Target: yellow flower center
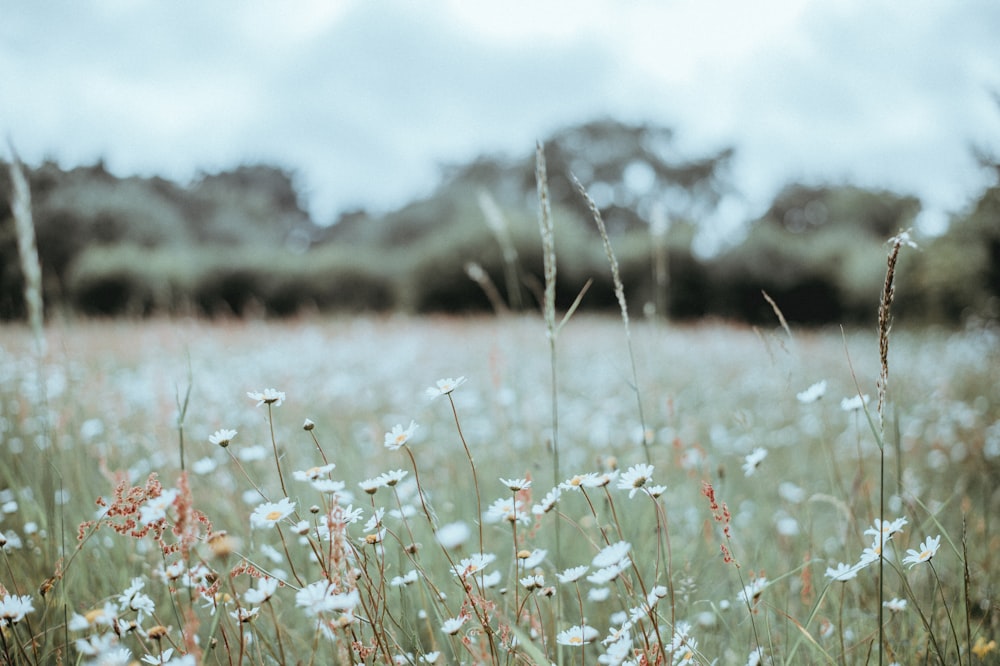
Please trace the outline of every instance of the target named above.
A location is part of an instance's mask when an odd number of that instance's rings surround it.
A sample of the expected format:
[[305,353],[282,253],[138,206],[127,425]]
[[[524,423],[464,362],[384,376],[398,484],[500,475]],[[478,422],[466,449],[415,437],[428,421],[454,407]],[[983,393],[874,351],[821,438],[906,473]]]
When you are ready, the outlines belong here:
[[281,511],[277,510],[273,510],[267,514],[266,513],[265,519],[271,521],[276,521],[280,519],[282,515]]

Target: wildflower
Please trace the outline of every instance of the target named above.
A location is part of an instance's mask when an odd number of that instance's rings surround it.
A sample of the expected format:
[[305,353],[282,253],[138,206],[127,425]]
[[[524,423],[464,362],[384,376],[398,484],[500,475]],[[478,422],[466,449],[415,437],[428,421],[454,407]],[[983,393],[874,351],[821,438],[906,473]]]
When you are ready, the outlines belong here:
[[159,655],[148,654],[141,659],[141,662],[154,665],[167,664],[171,663],[171,659],[173,652],[173,648],[167,648]]
[[559,489],[564,490],[579,490],[584,487],[592,487],[596,479],[597,475],[596,473],[587,473],[585,474],[577,474],[558,485]]
[[488,522],[506,521],[511,523],[518,522],[522,523],[526,525],[531,523],[531,517],[524,509],[523,503],[510,497],[503,497],[496,500],[492,503],[485,513],[485,517]]
[[441,630],[445,634],[450,636],[456,634],[466,622],[468,616],[460,616],[455,618],[449,618],[442,623]]
[[463,544],[470,536],[470,529],[466,523],[460,521],[443,525],[437,531],[435,535],[437,540],[441,546],[447,549],[455,548]]
[[[881,534],[883,543],[888,540],[894,535],[903,531],[903,528],[908,522],[904,516],[891,521],[886,521],[876,518],[873,527],[867,528],[864,532],[865,535],[869,535],[877,537]],[[878,538],[875,542],[878,543]]]
[[399,469],[397,470],[385,472],[378,477],[383,486],[392,487],[396,485],[408,475],[408,471]]
[[826,569],[825,576],[832,579],[834,581],[845,582],[856,577],[860,567],[857,565],[851,565],[844,563],[838,563],[837,567],[833,568],[829,567]]
[[477,553],[466,558],[462,558],[458,564],[452,567],[454,574],[462,578],[479,572],[483,570],[497,558],[493,553]]
[[593,559],[591,564],[595,567],[602,568],[616,564],[626,558],[631,548],[631,544],[625,541],[620,541],[603,548]]
[[743,470],[746,477],[749,477],[753,475],[761,463],[768,456],[768,451],[761,447],[756,447],[751,453],[746,456],[742,465]]
[[543,498],[541,502],[532,506],[532,513],[536,515],[541,515],[552,510],[559,499],[561,494],[561,490],[558,486],[550,490]]
[[981,659],[985,658],[985,656],[997,648],[997,644],[995,640],[986,641],[984,637],[980,635],[976,639],[975,643],[971,649],[974,654]]
[[166,518],[166,512],[173,504],[178,494],[177,489],[170,489],[162,492],[158,497],[151,498],[144,503],[140,508],[139,522],[146,527],[152,523]]
[[650,497],[654,499],[659,498],[668,488],[664,485],[650,485],[642,488],[642,491],[646,493]]
[[293,477],[299,481],[314,481],[326,475],[336,467],[336,463],[331,463],[321,466],[317,466],[301,471],[293,471]]
[[796,394],[796,398],[800,403],[807,404],[815,402],[822,398],[826,391],[827,385],[826,380],[822,380],[813,384],[803,391]]
[[279,582],[276,578],[267,576],[258,579],[256,587],[248,589],[243,596],[243,601],[248,604],[259,605],[269,600],[277,590]]
[[575,582],[585,574],[589,568],[587,565],[582,565],[573,567],[556,574],[556,576],[560,583],[570,583]]
[[259,607],[249,608],[244,608],[242,607],[230,612],[231,617],[232,617],[240,623],[246,623],[251,621],[259,612]]
[[237,430],[225,429],[220,429],[209,437],[209,442],[214,445],[224,448],[228,447],[232,440],[237,434]]
[[385,435],[384,440],[384,447],[390,450],[397,450],[404,446],[413,436],[419,426],[412,419],[409,425],[405,430],[400,423],[395,425],[390,432]]
[[426,663],[431,664],[436,662],[440,656],[440,651],[433,651],[425,654],[420,657],[419,660],[422,663]]
[[319,492],[331,494],[338,493],[344,490],[347,482],[330,479],[315,479],[310,482],[310,485]]
[[599,634],[598,630],[587,625],[577,625],[558,633],[556,639],[559,644],[571,646],[581,646],[592,642]]
[[155,613],[155,606],[151,598],[140,591],[144,588],[145,583],[143,579],[137,577],[132,579],[130,586],[119,596],[119,610],[123,611],[130,610],[137,612],[137,620],[141,623],[146,614],[151,615]]
[[610,588],[606,587],[596,587],[590,589],[587,596],[588,600],[596,602],[602,602],[607,600],[610,596]]
[[384,487],[379,478],[370,478],[358,483],[359,487],[367,494],[371,495],[376,493],[379,488]]
[[374,511],[373,515],[369,518],[364,527],[364,531],[370,532],[381,526],[385,511],[384,507],[379,507]]
[[344,611],[351,610],[361,601],[357,589],[346,593],[337,593],[332,583],[325,580],[321,580],[306,586],[296,593],[296,605],[305,609],[306,613],[313,616],[329,611]]
[[34,611],[30,595],[6,595],[0,602],[0,628],[16,624],[25,618],[26,614]]
[[406,586],[415,582],[418,580],[418,573],[416,569],[412,569],[402,576],[395,576],[390,581],[390,585],[394,587],[399,587]]
[[467,381],[465,377],[461,376],[456,379],[449,378],[436,380],[436,386],[427,388],[425,392],[428,398],[433,399],[443,395],[447,395],[451,393],[456,389]]
[[762,576],[753,580],[738,593],[737,599],[751,606],[755,604],[759,598],[767,584],[767,578]]
[[238,453],[238,458],[243,462],[252,462],[266,459],[270,455],[270,450],[261,445],[252,446],[241,448]]
[[861,409],[869,402],[870,398],[867,394],[863,395],[859,395],[848,398],[844,397],[841,401],[840,406],[843,411],[856,411]]
[[256,406],[271,405],[275,407],[281,406],[286,397],[284,392],[278,391],[273,388],[267,388],[262,391],[247,392],[247,396],[252,399],[258,401]]
[[883,607],[884,607],[893,612],[901,612],[905,610],[907,606],[907,600],[899,598],[894,598],[890,600],[883,602]]
[[936,554],[940,546],[941,538],[939,534],[937,537],[927,537],[919,546],[919,550],[907,549],[907,556],[902,559],[902,564],[909,564],[911,567],[917,564],[930,561]]
[[758,666],[764,661],[764,657],[763,648],[757,647],[749,654],[746,666]]
[[266,502],[258,506],[251,515],[251,525],[255,528],[266,528],[273,527],[280,521],[291,515],[294,512],[296,504],[288,498],[283,498],[278,502]]
[[545,584],[543,575],[539,574],[534,574],[519,579],[519,583],[529,591],[544,587]]
[[531,487],[531,481],[525,478],[517,479],[509,479],[499,478],[500,482],[510,490],[514,492],[526,489]]
[[195,474],[202,475],[210,474],[216,470],[217,464],[213,458],[208,457],[204,457],[192,463],[192,470]]
[[607,664],[611,666],[619,666],[629,658],[632,654],[633,643],[629,632],[624,632],[617,640],[609,644],[604,655],[598,656],[598,662],[602,664]]
[[617,488],[630,491],[628,496],[631,498],[647,483],[651,480],[654,469],[653,465],[647,464],[638,464],[632,466],[619,478]]
[[518,553],[518,558],[519,566],[525,569],[532,569],[535,567],[540,565],[545,559],[547,555],[547,550],[543,549],[536,549],[532,551],[522,551]]
[[603,585],[613,581],[631,564],[627,558],[623,558],[620,562],[601,568],[587,576],[588,581],[596,585]]
[[308,418],[305,418],[303,425],[303,430],[308,431],[312,431],[315,427],[315,422]]

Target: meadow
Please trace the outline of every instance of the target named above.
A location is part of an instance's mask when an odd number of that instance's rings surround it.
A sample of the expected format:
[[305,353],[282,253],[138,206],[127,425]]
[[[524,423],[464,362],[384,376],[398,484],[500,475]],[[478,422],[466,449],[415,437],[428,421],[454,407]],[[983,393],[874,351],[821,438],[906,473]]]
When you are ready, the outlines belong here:
[[997,513],[1000,508],[1000,345],[993,328],[911,329],[901,321],[891,331],[885,404],[877,407],[880,352],[877,330],[754,328],[717,323],[678,326],[659,321],[633,321],[627,338],[620,319],[577,314],[553,337],[542,316],[462,318],[363,317],[257,321],[150,320],[49,323],[41,355],[29,328],[9,324],[0,329],[0,533],[0,662],[12,664],[299,664],[360,663],[637,664],[996,664],[1000,634]]

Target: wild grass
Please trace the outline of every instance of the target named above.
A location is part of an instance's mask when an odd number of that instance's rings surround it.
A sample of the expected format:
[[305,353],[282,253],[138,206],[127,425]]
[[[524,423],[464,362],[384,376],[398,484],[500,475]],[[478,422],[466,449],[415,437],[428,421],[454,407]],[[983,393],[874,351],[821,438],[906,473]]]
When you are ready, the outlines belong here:
[[630,319],[614,252],[602,233],[623,322],[556,312],[557,251],[542,148],[538,147],[539,221],[546,281],[541,317],[418,319],[396,317],[214,323],[192,320],[50,325],[42,356],[31,329],[7,326],[0,341],[0,431],[5,463],[0,469],[0,654],[4,663],[297,664],[716,664],[999,663],[995,520],[1000,504],[1000,347],[995,329],[895,330],[889,339],[895,263],[906,238],[894,239],[875,331],[794,331],[768,296],[782,328],[767,332],[717,324],[681,327]]

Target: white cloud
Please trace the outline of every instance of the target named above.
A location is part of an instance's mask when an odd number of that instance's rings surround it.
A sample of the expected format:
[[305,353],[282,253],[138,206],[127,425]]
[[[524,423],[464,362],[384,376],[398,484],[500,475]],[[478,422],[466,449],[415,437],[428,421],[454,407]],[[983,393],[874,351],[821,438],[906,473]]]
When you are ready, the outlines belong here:
[[160,173],[177,179],[258,159],[298,170],[320,220],[349,205],[390,208],[432,187],[438,162],[467,160],[480,152],[528,153],[535,140],[562,126],[605,115],[676,126],[679,145],[692,155],[733,144],[737,147],[735,172],[751,209],[769,200],[777,186],[791,179],[852,181],[914,192],[940,208],[957,207],[984,182],[967,149],[974,140],[996,146],[1000,114],[989,93],[1000,89],[999,5],[991,0],[900,5],[889,0],[820,2],[766,0],[759,3],[633,0],[481,3],[334,2],[176,3],[106,0],[89,3],[29,4],[6,14],[0,28],[0,131],[11,136],[25,160],[56,156],[69,166],[102,158],[116,172]]

